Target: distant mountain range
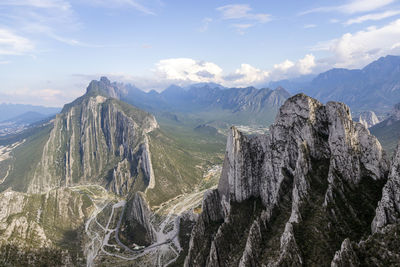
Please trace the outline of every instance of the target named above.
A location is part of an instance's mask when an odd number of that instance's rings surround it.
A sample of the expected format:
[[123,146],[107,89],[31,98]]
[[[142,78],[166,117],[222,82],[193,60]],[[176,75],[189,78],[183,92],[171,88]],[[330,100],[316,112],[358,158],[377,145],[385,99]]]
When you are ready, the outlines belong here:
[[48,107],[31,105],[19,104],[13,104],[1,103],[0,106],[0,122],[8,121],[13,119],[26,113],[27,116],[30,116],[29,113],[32,115],[34,113],[38,113],[44,116],[49,116],[57,114],[61,109],[62,108],[54,107]]
[[29,111],[24,113],[0,122],[0,136],[3,136],[11,134],[15,134],[23,131],[29,127],[33,126],[37,123],[44,122],[42,121],[47,120],[56,115],[54,114],[44,114],[37,112],[33,111]]
[[29,111],[20,115],[13,117],[2,122],[0,124],[2,123],[6,123],[25,124],[31,124],[49,117],[52,115],[47,115],[37,112],[33,111]]
[[217,84],[209,83],[198,84],[184,88],[176,85],[172,85],[160,93],[155,91],[145,92],[132,85],[125,85],[117,83],[112,83],[113,91],[113,95],[126,102],[153,113],[167,112],[171,113],[191,114],[204,120],[219,121],[230,123],[256,124],[267,125],[272,123],[279,108],[290,95],[286,90],[281,87],[273,90],[267,88],[259,89],[253,87],[241,88],[226,88]]
[[277,86],[283,86],[288,89],[292,93],[304,92],[306,94],[316,98],[323,102],[334,101],[338,101],[343,102],[351,107],[353,112],[360,112],[370,110],[380,113],[386,112],[390,110],[392,106],[400,101],[400,56],[391,56],[381,57],[381,58],[369,64],[362,69],[350,69],[337,68],[321,73],[310,81],[303,81],[298,79],[278,81],[270,84]]
[[[122,92],[116,84],[112,85],[107,78],[90,82],[85,94],[65,106],[55,118],[36,125],[20,133],[0,137],[0,266],[7,256],[7,266],[30,266],[36,261],[48,266],[86,266],[84,256],[91,267],[97,255],[100,262],[108,260],[107,255],[117,254],[113,244],[124,242],[123,249],[130,253],[138,246],[155,244],[151,251],[157,251],[165,264],[169,261],[168,255],[176,255],[174,244],[178,240],[178,233],[182,235],[179,226],[174,222],[179,221],[178,214],[199,206],[205,189],[216,183],[218,171],[208,175],[208,170],[222,163],[224,144],[214,134],[193,132],[187,145],[187,132],[170,131],[159,126],[154,116],[115,98]],[[193,195],[175,211],[176,202],[171,211],[161,210],[156,216],[152,215],[159,206],[168,207],[170,201],[194,191]],[[151,259],[144,259],[144,266],[150,266]],[[13,119],[25,121],[29,116]],[[108,252],[101,256],[99,250]],[[150,216],[158,218],[150,222]],[[103,263],[107,266],[121,265]],[[189,229],[182,234],[189,235]],[[32,119],[38,114],[30,114]],[[207,172],[207,181],[203,178]],[[155,247],[163,245],[160,250]]]
[[[397,237],[400,233],[398,206],[400,147],[391,164],[376,138],[360,123],[353,122],[349,108],[342,103],[330,102],[325,105],[303,93],[290,97],[286,89],[226,88],[213,84],[200,84],[186,88],[171,86],[161,93],[153,91],[146,93],[133,86],[109,81],[104,77],[90,83],[85,94],[65,106],[54,119],[42,121],[20,133],[0,137],[0,259],[8,266],[46,265],[51,266],[287,266],[396,266],[400,255]],[[394,106],[390,117],[369,129],[381,140],[397,140],[400,127],[400,104]],[[234,122],[269,124],[274,113],[278,114],[267,135],[244,134],[234,126],[229,129],[225,152],[221,140],[222,128]],[[9,120],[15,123],[38,119],[41,114],[25,113]],[[378,120],[373,113],[362,113],[358,118],[368,127]],[[159,124],[157,117],[146,111],[157,114],[167,121]],[[392,144],[382,141],[384,149]],[[129,104],[145,107],[145,111]]]

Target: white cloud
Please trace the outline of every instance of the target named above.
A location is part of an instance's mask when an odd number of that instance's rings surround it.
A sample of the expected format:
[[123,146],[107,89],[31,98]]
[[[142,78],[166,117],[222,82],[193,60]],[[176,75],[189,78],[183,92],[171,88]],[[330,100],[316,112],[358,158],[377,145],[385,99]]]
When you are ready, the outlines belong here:
[[277,64],[274,65],[274,69],[280,71],[285,72],[291,68],[295,65],[292,61],[288,60],[285,60],[284,62]]
[[300,15],[304,15],[312,13],[326,12],[330,12],[334,11],[349,14],[353,14],[362,12],[366,12],[373,11],[377,9],[381,8],[393,3],[396,0],[351,0],[353,1],[349,1],[347,4],[336,6],[326,6],[314,8],[300,13]]
[[316,50],[327,51],[332,54],[331,63],[336,67],[353,67],[358,68],[382,56],[389,54],[397,54],[399,53],[397,45],[400,39],[400,18],[380,28],[374,27],[370,27],[365,30],[359,31],[355,33],[346,33],[339,38],[317,44],[314,48]]
[[3,92],[0,92],[0,96],[3,102],[30,104],[50,106],[61,106],[77,97],[83,93],[83,87],[79,90],[62,90],[50,88],[40,89],[44,87],[36,87],[35,85],[32,87],[19,87],[17,86],[11,90]]
[[240,23],[231,24],[237,31],[240,34],[244,34],[245,30],[256,25],[256,24],[260,24],[265,23],[271,20],[271,15],[264,13],[252,13],[252,9],[249,5],[245,4],[232,4],[219,7],[216,10],[221,12],[222,19],[227,20],[234,20],[240,22]]
[[366,21],[376,21],[395,16],[400,14],[400,10],[389,10],[391,11],[387,11],[378,13],[374,13],[361,16],[347,20],[344,24],[347,25],[362,23]]
[[312,69],[316,66],[315,58],[312,54],[308,54],[302,59],[301,59],[297,62],[297,66],[298,72],[302,75],[308,74],[312,73]]
[[[213,82],[221,84],[228,87],[242,87],[262,85],[269,81],[290,78],[311,73],[316,65],[314,56],[309,54],[295,62],[286,60],[279,64],[275,64],[271,70],[263,70],[248,64],[243,63],[234,72],[225,74],[222,68],[215,63],[209,62],[198,61],[188,58],[178,58],[162,60],[157,63],[154,71],[157,78],[155,79],[158,85],[165,85],[173,83],[180,85],[185,85],[190,83],[205,82]],[[140,87],[141,84],[149,84],[150,79],[146,79],[145,83],[143,79],[133,77],[129,78]],[[154,88],[158,91],[165,88]]]
[[156,65],[155,73],[158,81],[162,84],[169,84],[174,83],[179,85],[183,85],[191,83],[206,82],[213,82],[221,84],[225,86],[246,86],[258,84],[265,82],[269,75],[268,71],[264,71],[247,64],[241,64],[240,68],[236,69],[233,73],[226,75],[223,74],[223,69],[216,64],[211,62],[198,61],[188,58],[174,58],[170,59],[160,60]]
[[28,39],[18,35],[13,32],[9,30],[0,28],[0,55],[22,55],[32,51],[34,48],[34,44]]
[[372,11],[377,9],[388,5],[394,2],[396,0],[354,0],[349,3],[341,6],[340,6],[339,10],[345,13],[354,14],[352,13],[365,12]]
[[271,74],[270,76],[271,80],[277,80],[290,78],[308,74],[312,73],[314,69],[317,65],[315,61],[315,57],[311,54],[307,54],[296,62],[293,62],[289,60],[286,60],[281,63],[275,64],[273,68],[270,72]]
[[200,32],[204,32],[208,30],[209,24],[214,20],[211,18],[207,17],[202,20],[202,25],[199,29]]
[[269,14],[263,13],[251,13],[252,9],[249,5],[245,4],[229,4],[231,5],[227,5],[219,7],[216,9],[222,13],[222,18],[227,20],[236,19],[243,19],[254,20],[260,23],[264,23],[270,21],[271,17]]
[[155,72],[159,77],[170,80],[176,80],[196,82],[204,82],[219,81],[222,74],[222,69],[217,65],[211,62],[197,61],[193,59],[187,58],[173,58],[161,60],[156,64],[156,68]]
[[265,83],[269,76],[269,72],[268,71],[264,71],[248,64],[241,64],[240,68],[235,70],[234,73],[228,75],[224,77],[224,80],[222,84],[225,86],[236,86],[243,87]]
[[65,10],[69,10],[71,7],[70,3],[66,1],[62,0],[2,0],[0,4],[0,5],[17,6],[29,6],[37,8],[53,8]]
[[233,26],[237,31],[240,34],[244,34],[246,29],[247,29],[254,26],[254,24],[232,24],[232,28]]
[[25,36],[31,36],[35,38],[44,36],[50,38],[72,45],[76,45],[80,42],[69,38],[61,37],[64,33],[79,29],[80,25],[69,1],[63,0],[4,0],[0,2],[0,10],[7,19],[4,25]]
[[305,30],[306,29],[313,28],[317,27],[317,25],[313,24],[308,24],[304,25]]
[[[93,5],[100,6],[108,8],[113,8],[130,7],[135,9],[138,11],[148,15],[156,15],[154,11],[147,7],[143,4],[140,2],[144,2],[146,1],[130,0],[83,0],[86,2]],[[149,2],[148,0],[146,3]]]

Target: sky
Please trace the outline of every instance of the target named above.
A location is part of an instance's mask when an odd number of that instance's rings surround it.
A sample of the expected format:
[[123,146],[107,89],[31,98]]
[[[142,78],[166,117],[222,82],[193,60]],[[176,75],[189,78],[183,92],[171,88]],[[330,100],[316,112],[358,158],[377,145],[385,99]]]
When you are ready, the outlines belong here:
[[268,1],[170,0],[0,0],[0,102],[30,104],[50,106],[61,106],[83,94],[90,81],[106,75],[110,80],[134,84],[145,91],[154,90],[161,91],[171,84],[184,85],[201,82],[214,82],[230,87],[265,86],[268,82],[319,73],[332,68],[361,68],[372,61],[389,54],[400,55],[400,0],[359,0],[317,1],[294,0]]

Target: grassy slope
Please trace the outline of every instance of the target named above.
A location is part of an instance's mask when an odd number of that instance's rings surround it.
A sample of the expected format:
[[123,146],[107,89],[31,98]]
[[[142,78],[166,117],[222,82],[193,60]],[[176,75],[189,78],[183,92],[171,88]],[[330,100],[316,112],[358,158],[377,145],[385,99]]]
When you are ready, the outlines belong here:
[[210,167],[217,164],[222,164],[225,146],[225,137],[220,135],[208,135],[194,131],[191,123],[177,123],[160,120],[160,129],[150,132],[150,145],[151,157],[155,178],[155,188],[147,190],[147,196],[150,202],[151,206],[157,205],[180,194],[191,191],[202,181],[204,172]]
[[11,136],[2,140],[6,144],[7,142],[12,143],[25,139],[24,143],[16,148],[12,153],[12,159],[6,162],[1,162],[0,164],[12,164],[13,166],[9,174],[4,183],[0,184],[0,192],[10,187],[16,191],[26,191],[29,184],[29,180],[33,175],[36,166],[42,155],[43,148],[49,136],[49,134],[54,124],[49,124],[45,126],[42,126],[28,130],[28,133],[22,133],[17,136]]
[[219,109],[215,109],[208,111],[201,112],[194,115],[202,118],[208,121],[214,121],[214,120],[228,123],[229,124],[257,125],[263,125],[267,126],[273,123],[277,114],[277,110],[272,108],[269,110],[265,110],[262,112],[258,113],[247,111],[233,112],[229,110]]

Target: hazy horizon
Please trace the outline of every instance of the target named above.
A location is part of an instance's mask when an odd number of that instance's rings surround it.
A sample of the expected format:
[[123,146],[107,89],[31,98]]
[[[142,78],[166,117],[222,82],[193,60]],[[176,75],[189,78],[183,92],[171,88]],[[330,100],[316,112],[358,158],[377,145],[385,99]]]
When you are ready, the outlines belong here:
[[112,81],[130,83],[145,91],[165,89],[170,84],[184,85],[201,82],[213,82],[229,87],[262,86],[272,81],[319,73],[334,67],[360,68],[382,56],[400,54],[400,3],[394,0],[338,1],[328,3],[324,1],[291,1],[266,3],[260,2],[203,1],[199,2],[120,0],[116,1],[96,0],[5,0],[0,3],[0,67],[3,84],[0,88],[0,102],[55,106],[60,106],[83,94],[89,81],[106,75]]

